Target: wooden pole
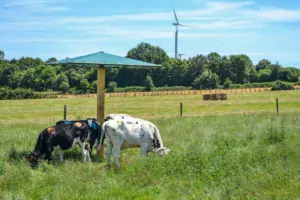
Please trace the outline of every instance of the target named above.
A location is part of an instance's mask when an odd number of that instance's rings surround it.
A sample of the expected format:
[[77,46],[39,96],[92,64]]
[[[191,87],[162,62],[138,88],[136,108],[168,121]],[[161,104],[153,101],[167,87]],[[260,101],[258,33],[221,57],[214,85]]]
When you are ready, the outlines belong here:
[[182,111],[183,105],[182,107],[182,102],[180,102],[180,115],[182,118]]
[[276,98],[276,108],[278,114],[279,112],[279,105],[278,98]]
[[[98,82],[97,87],[97,118],[98,122],[102,125],[104,121],[104,116],[105,108],[104,104],[105,98],[105,70],[104,66],[99,66],[98,71],[97,78]],[[104,145],[101,145],[100,151],[96,153],[101,156],[104,157]]]
[[67,106],[65,104],[64,106],[64,120],[66,120],[67,110]]

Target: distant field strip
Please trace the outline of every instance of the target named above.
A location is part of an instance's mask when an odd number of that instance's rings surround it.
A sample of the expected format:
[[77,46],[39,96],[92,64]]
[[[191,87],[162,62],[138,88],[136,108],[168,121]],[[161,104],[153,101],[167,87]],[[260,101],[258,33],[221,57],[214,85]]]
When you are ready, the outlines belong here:
[[[244,89],[222,89],[202,90],[188,90],[168,91],[161,91],[141,92],[120,92],[106,93],[105,96],[108,97],[115,97],[144,96],[159,96],[180,95],[194,95],[222,93],[227,93],[225,94],[232,93],[243,93],[256,92],[260,92],[271,91],[271,88],[246,88]],[[90,97],[92,98],[97,97],[97,94],[81,94],[79,95],[60,95],[57,97],[62,98],[86,98]]]
[[[160,96],[181,95],[198,95],[205,94],[226,93],[226,94],[233,93],[243,93],[258,92],[262,92],[271,91],[271,87],[266,87],[264,88],[249,88],[229,89],[222,89],[202,90],[188,90],[168,91],[161,91],[141,92],[119,92],[107,93],[106,92],[105,97],[125,97],[144,96]],[[58,98],[93,98],[97,97],[97,94],[81,94],[77,95],[59,95]],[[300,86],[294,86],[294,89],[300,89]]]

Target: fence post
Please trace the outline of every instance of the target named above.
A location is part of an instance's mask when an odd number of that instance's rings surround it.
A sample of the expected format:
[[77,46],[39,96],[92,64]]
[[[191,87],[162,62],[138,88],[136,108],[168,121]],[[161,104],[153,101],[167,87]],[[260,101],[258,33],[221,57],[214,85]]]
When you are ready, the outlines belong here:
[[276,98],[276,108],[278,114],[279,112],[279,105],[278,98]]
[[67,106],[65,104],[64,106],[64,120],[66,120],[67,110]]
[[180,102],[180,115],[182,118],[182,102]]

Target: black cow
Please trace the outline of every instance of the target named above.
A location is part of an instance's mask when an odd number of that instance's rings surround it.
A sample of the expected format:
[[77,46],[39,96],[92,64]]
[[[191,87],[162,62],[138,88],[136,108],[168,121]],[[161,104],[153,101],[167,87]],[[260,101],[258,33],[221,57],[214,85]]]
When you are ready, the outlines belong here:
[[90,154],[92,153],[92,149],[96,141],[99,137],[101,129],[99,122],[94,118],[88,118],[85,120],[61,120],[56,122],[56,125],[65,124],[73,124],[78,122],[85,123],[88,125],[89,129],[89,136],[87,140],[87,141],[89,144],[89,148]]
[[[39,157],[42,155],[45,155],[45,158],[49,163],[52,159],[52,153],[55,147],[60,147],[61,150],[66,150],[75,146],[78,142],[80,145],[83,159],[85,163],[87,158],[89,163],[91,161],[90,156],[89,150],[86,150],[86,141],[89,135],[89,128],[87,124],[83,122],[79,122],[72,124],[62,124],[49,127],[43,130],[39,135],[34,150],[26,159],[29,160],[31,167],[34,168],[37,166]],[[61,158],[62,160],[62,153]]]

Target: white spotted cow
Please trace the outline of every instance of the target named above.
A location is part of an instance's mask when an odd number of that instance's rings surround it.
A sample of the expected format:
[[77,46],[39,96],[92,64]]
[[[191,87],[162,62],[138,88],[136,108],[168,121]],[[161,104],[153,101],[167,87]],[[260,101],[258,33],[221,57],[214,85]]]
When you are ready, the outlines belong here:
[[[102,132],[100,140],[100,145],[103,141],[104,137],[106,138],[106,158],[108,166],[110,166],[111,153],[113,155],[116,166],[120,168],[119,158],[121,149],[129,148],[133,148],[140,147],[142,156],[146,156],[150,151],[155,152],[160,156],[168,153],[169,149],[163,146],[163,144],[158,128],[152,123],[148,121],[136,118],[134,118],[135,121],[123,119],[117,119],[119,120],[112,119],[108,121],[104,122],[101,128]],[[101,147],[98,145],[98,149]]]

